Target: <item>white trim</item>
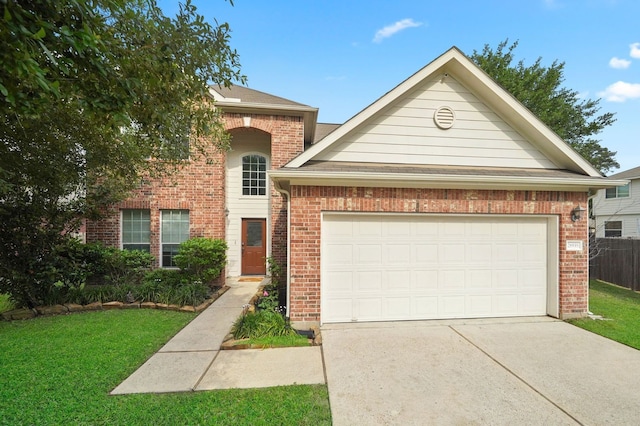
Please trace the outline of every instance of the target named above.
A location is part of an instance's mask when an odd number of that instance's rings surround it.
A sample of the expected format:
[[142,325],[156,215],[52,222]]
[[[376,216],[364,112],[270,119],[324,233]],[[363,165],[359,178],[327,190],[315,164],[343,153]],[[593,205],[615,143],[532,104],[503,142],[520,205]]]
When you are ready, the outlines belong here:
[[621,182],[603,178],[589,178],[585,176],[578,178],[523,176],[458,175],[452,174],[430,174],[390,173],[340,172],[333,171],[329,172],[278,169],[268,172],[272,180],[277,181],[289,180],[292,185],[347,186],[423,188],[475,189],[547,190],[552,191],[585,191],[613,186]]

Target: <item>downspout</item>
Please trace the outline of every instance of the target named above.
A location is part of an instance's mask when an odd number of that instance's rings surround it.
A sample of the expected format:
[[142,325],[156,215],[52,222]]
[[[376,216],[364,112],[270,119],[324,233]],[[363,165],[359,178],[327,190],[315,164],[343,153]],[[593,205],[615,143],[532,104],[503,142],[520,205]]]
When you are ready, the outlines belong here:
[[288,191],[281,187],[280,182],[274,180],[274,187],[277,191],[285,196],[287,204],[287,245],[286,243],[287,252],[286,282],[286,317],[289,318],[290,316],[290,270],[291,248],[290,250],[291,242],[291,235],[290,230],[291,226],[290,209],[290,194]]

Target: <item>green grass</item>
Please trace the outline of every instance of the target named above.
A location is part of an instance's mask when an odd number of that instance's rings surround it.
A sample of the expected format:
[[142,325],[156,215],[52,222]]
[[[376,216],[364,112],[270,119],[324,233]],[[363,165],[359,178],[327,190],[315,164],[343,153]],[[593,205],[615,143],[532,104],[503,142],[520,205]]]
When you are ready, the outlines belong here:
[[310,346],[309,340],[307,337],[296,334],[292,335],[276,336],[246,339],[237,341],[237,344],[247,344],[256,345],[269,348],[286,347],[293,347]]
[[605,318],[607,320],[595,320],[587,318],[570,321],[572,324],[640,350],[640,294],[624,288],[612,285],[593,279],[590,283],[590,311]]
[[13,304],[10,300],[8,295],[6,294],[0,294],[0,313],[1,313],[14,309],[14,305]]
[[168,311],[146,310],[114,310],[50,317],[43,317],[25,321],[0,322],[0,424],[29,424],[47,425],[70,424],[93,425],[117,425],[150,424],[158,425],[199,424],[233,425],[238,424],[266,425],[275,424],[331,424],[326,385],[278,387],[265,389],[208,391],[203,392],[109,396],[109,392],[135,370],[173,335],[195,316],[188,314]]

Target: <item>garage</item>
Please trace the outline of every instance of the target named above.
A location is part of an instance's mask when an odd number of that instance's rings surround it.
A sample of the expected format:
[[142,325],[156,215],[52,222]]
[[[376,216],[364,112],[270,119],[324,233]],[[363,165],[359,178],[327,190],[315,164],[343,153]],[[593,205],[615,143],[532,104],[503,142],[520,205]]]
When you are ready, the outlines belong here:
[[324,213],[322,218],[321,287],[321,319],[323,323],[341,322],[525,316],[557,314],[557,219],[550,216],[396,214]]

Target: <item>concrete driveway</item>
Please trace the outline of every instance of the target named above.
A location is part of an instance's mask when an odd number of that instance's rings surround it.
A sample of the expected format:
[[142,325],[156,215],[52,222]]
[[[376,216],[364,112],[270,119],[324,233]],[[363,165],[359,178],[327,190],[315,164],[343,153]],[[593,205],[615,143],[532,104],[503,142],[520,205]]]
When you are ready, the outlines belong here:
[[544,425],[580,424],[591,425],[614,424],[638,424],[640,420],[640,352],[568,324],[546,317],[534,318],[400,322],[325,325],[322,329],[323,349],[333,420],[335,425],[444,424],[513,424]]

